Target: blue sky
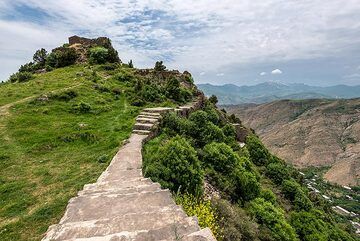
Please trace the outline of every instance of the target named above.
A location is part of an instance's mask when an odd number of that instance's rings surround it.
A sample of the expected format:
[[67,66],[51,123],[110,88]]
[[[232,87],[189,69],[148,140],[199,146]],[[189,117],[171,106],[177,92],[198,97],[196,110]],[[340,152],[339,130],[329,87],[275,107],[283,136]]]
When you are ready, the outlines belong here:
[[22,64],[30,61],[35,50],[43,47],[50,50],[66,42],[68,37],[75,34],[87,37],[107,36],[111,38],[115,47],[119,52],[120,57],[125,63],[132,58],[136,67],[152,67],[157,60],[163,60],[169,69],[189,70],[194,76],[197,83],[209,83],[218,84],[231,83],[239,85],[249,85],[267,81],[278,81],[284,83],[303,83],[324,86],[340,84],[356,85],[360,83],[360,0],[354,0],[283,0],[200,0],[196,1],[188,0],[146,0],[142,1],[134,0],[58,0],[54,1],[42,0],[1,0],[0,5],[0,80],[4,80]]

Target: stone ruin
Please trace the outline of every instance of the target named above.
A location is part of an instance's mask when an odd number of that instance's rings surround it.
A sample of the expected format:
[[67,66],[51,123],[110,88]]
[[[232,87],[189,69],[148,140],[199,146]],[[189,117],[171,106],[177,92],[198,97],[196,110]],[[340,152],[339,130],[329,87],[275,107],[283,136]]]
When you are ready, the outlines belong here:
[[74,36],[69,37],[68,42],[69,40],[69,47],[75,49],[79,56],[77,61],[78,63],[82,63],[87,62],[88,58],[88,53],[89,49],[93,47],[100,46],[105,48],[109,50],[109,52],[113,57],[113,62],[121,63],[121,61],[119,57],[118,58],[118,53],[113,47],[110,39],[106,37],[100,37],[93,39],[86,38],[77,36],[78,35],[74,35]]

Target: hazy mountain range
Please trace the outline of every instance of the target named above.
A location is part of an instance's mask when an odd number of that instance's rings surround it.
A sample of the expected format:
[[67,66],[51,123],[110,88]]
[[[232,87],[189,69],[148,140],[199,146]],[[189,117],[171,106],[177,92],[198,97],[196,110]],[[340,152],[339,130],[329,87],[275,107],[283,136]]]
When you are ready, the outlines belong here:
[[272,152],[298,167],[302,168],[312,166],[321,167],[325,166],[329,168],[324,177],[331,182],[346,185],[359,185],[360,178],[360,98],[345,100],[323,100],[319,99],[305,100],[284,100],[263,104],[248,104],[227,106],[226,110],[230,113],[238,115],[245,125],[254,129],[266,145]]
[[285,99],[300,99],[343,98],[347,99],[352,98],[360,97],[360,85],[353,86],[339,85],[327,87],[311,86],[304,84],[285,84],[274,82],[266,82],[251,86],[243,85],[245,86],[239,86],[231,84],[220,85],[204,84],[199,84],[198,87],[208,96],[215,94],[218,98],[220,105],[223,105],[249,103],[264,103],[276,100]]

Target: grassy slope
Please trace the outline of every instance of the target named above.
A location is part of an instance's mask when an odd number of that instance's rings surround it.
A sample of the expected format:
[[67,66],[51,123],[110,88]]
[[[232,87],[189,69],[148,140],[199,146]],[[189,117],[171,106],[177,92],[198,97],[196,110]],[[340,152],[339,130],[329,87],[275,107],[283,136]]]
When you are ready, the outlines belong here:
[[[92,72],[82,66],[73,66],[68,68],[57,69],[49,73],[38,75],[31,81],[26,83],[6,84],[0,85],[0,108],[4,108],[0,117],[0,240],[39,240],[49,225],[58,222],[62,215],[68,200],[87,183],[93,182],[106,167],[112,156],[116,152],[123,140],[129,136],[135,117],[139,111],[138,107],[129,106],[126,99],[122,94],[117,99],[112,92],[100,92],[93,88],[94,83],[86,78]],[[59,94],[66,88],[70,88],[79,93],[77,97],[69,101],[54,100],[44,101],[33,101],[34,97],[54,91]],[[81,114],[72,112],[73,106],[81,101],[91,104],[92,109],[90,113]],[[125,84],[111,78],[99,80],[111,88],[116,87],[123,90],[127,88]]]

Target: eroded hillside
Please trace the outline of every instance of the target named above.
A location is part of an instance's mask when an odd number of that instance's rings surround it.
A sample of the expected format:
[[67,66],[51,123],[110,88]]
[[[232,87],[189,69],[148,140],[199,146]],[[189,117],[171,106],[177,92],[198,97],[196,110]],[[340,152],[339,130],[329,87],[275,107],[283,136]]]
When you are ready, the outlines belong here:
[[250,105],[228,106],[227,109],[230,113],[234,113],[240,117],[244,124],[254,129],[269,149],[275,154],[301,168],[311,166],[331,166],[324,176],[328,180],[332,182],[344,185],[359,185],[360,169],[360,99],[352,99],[350,100],[310,100],[294,101],[288,100],[278,101],[260,105]]

